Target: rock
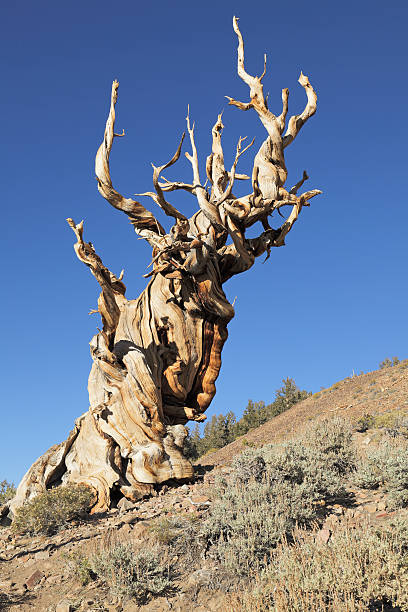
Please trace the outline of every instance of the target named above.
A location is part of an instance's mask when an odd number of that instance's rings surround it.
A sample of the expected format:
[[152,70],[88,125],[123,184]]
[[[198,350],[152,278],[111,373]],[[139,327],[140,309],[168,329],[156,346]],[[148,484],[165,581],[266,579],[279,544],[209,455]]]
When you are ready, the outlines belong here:
[[117,505],[118,509],[122,511],[126,511],[130,510],[135,509],[135,503],[125,498],[122,498],[118,503]]
[[318,539],[321,541],[325,544],[329,541],[331,535],[331,531],[329,529],[325,528],[324,528],[317,532],[316,537]]
[[7,590],[11,588],[16,584],[14,581],[10,580],[4,580],[0,581],[0,590]]
[[35,587],[34,586],[38,584],[44,576],[43,572],[39,570],[37,570],[32,574],[30,576],[25,583],[28,589],[31,590]]
[[198,589],[206,586],[210,583],[213,578],[214,571],[210,569],[199,569],[194,572],[190,575],[188,579],[181,588],[182,591],[187,591],[193,588]]
[[181,486],[179,490],[181,493],[186,494],[190,493],[190,489],[188,485],[186,484],[185,484]]
[[132,525],[138,522],[139,520],[139,516],[137,515],[132,515],[123,519],[123,524],[127,524]]
[[34,556],[36,560],[44,560],[49,558],[50,556],[50,555],[49,551],[38,551]]
[[149,529],[148,525],[147,525],[142,522],[138,522],[133,528],[132,533],[132,538],[139,539],[143,538],[149,533]]
[[49,576],[46,581],[47,581],[47,584],[53,585],[51,584],[56,584],[60,583],[62,579],[62,575],[52,575],[54,576]]
[[191,503],[195,506],[198,507],[207,507],[211,505],[211,503],[208,497],[201,495],[192,495],[190,498]]
[[125,536],[130,534],[132,530],[132,526],[129,524],[124,524],[117,530],[119,531],[121,535],[125,535]]
[[66,600],[62,600],[64,601],[59,602],[56,607],[55,612],[74,612],[75,608],[75,607]]
[[379,503],[378,501],[377,507],[378,511],[383,511],[385,510],[387,506],[385,501],[380,501]]
[[10,517],[8,516],[2,516],[0,519],[0,525],[3,527],[9,527],[12,523],[12,521]]

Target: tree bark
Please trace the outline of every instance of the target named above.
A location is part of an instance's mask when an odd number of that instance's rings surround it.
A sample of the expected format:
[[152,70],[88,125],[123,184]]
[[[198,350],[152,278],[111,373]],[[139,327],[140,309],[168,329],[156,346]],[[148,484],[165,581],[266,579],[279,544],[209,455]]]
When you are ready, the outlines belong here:
[[[153,249],[148,285],[137,300],[127,300],[122,275],[117,277],[105,267],[91,243],[83,240],[83,223],[68,222],[76,236],[75,250],[78,258],[88,267],[101,287],[97,311],[101,315],[102,327],[90,342],[93,363],[88,384],[90,409],[78,419],[67,440],[53,447],[33,464],[19,485],[16,496],[8,505],[11,510],[45,489],[67,483],[85,483],[96,493],[93,511],[105,511],[122,496],[134,501],[151,492],[155,484],[171,479],[185,479],[193,476],[193,468],[182,453],[187,421],[202,421],[216,391],[215,384],[220,371],[222,349],[228,335],[227,326],[235,311],[223,292],[223,283],[233,276],[251,268],[256,258],[276,247],[281,246],[301,211],[320,190],[311,190],[298,197],[297,192],[307,178],[307,173],[289,192],[284,189],[287,173],[283,151],[316,109],[316,95],[306,76],[301,75],[299,81],[306,91],[308,100],[304,113],[292,117],[283,137],[288,107],[288,89],[282,91],[283,111],[277,118],[270,110],[263,94],[262,80],[266,71],[266,59],[262,77],[253,77],[245,71],[243,39],[235,17],[233,25],[238,38],[238,74],[250,88],[250,102],[244,103],[229,99],[231,104],[243,110],[255,109],[268,134],[255,157],[252,175],[252,192],[239,199],[233,195],[234,180],[248,180],[248,176],[236,173],[238,160],[253,143],[244,148],[239,138],[233,167],[225,170],[221,137],[224,126],[220,114],[212,130],[212,151],[207,159],[206,172],[211,189],[201,183],[194,129],[187,115],[187,127],[192,153],[185,153],[193,169],[193,183],[170,182],[161,173],[179,160],[184,137],[169,163],[153,167],[154,192],[144,192],[175,222],[168,232],[140,202],[122,196],[113,186],[110,174],[109,160],[114,138],[115,111],[119,82],[113,81],[110,108],[103,141],[97,152],[95,168],[100,193],[113,206],[128,216],[137,234],[149,242]],[[166,200],[167,193],[184,189],[197,199],[198,211],[189,220]],[[267,220],[286,205],[293,209],[282,225],[274,230]],[[264,229],[257,238],[246,239],[245,230],[260,220]]]

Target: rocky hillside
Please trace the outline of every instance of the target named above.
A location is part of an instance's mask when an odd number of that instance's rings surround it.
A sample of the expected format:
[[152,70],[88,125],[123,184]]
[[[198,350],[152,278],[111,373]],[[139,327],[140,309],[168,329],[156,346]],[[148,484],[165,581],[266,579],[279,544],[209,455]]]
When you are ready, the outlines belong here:
[[408,414],[408,360],[404,360],[396,366],[388,367],[364,374],[347,378],[327,389],[323,389],[286,411],[216,452],[212,453],[201,458],[196,462],[204,466],[219,465],[227,463],[236,455],[249,446],[260,446],[287,438],[302,431],[307,423],[313,421],[337,415],[349,420],[353,425],[362,417],[367,414],[376,416],[389,415],[382,420],[377,418],[377,423],[384,426],[393,425],[394,421]]
[[[355,441],[363,448],[370,447],[372,441],[386,429],[405,426],[404,419],[408,412],[408,360],[399,365],[346,379],[314,395],[215,453],[202,458],[196,466],[194,482],[170,483],[157,488],[156,495],[135,504],[123,500],[109,512],[70,524],[54,535],[18,536],[8,527],[0,528],[0,610],[63,612],[83,611],[130,612],[138,610],[153,612],[172,610],[205,612],[241,609],[220,569],[219,564],[202,544],[202,529],[216,502],[214,483],[218,474],[227,477],[231,472],[230,460],[244,449],[256,448],[273,441],[287,439],[302,431],[307,423],[341,415],[355,424],[366,415],[372,415],[368,422],[370,430],[352,434]],[[143,603],[117,596],[102,578],[90,571],[89,558],[99,550],[111,550],[112,542],[133,545],[136,551],[156,551],[155,564],[161,563],[165,571],[172,572],[171,586],[163,596],[149,597]],[[327,545],[346,520],[348,529],[364,524],[385,525],[397,515],[406,517],[406,509],[396,511],[389,503],[386,489],[366,490],[349,481],[346,494],[342,497],[321,499],[317,517],[320,523],[315,538],[318,546]],[[383,608],[403,611],[408,608]]]

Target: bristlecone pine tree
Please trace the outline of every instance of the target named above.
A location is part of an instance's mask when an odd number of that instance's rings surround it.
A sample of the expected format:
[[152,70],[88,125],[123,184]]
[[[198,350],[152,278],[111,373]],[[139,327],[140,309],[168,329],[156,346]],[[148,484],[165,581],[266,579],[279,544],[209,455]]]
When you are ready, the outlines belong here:
[[[243,147],[243,137],[238,140],[234,162],[230,170],[225,169],[221,137],[224,125],[220,114],[212,129],[212,151],[206,161],[206,173],[210,188],[206,188],[200,174],[193,126],[187,115],[187,129],[192,153],[185,154],[191,164],[193,177],[191,184],[166,180],[161,173],[179,160],[185,134],[170,162],[153,168],[154,191],[139,195],[149,196],[174,222],[168,233],[151,212],[139,202],[121,195],[112,184],[109,160],[114,137],[115,109],[118,93],[118,81],[113,81],[110,108],[103,141],[97,152],[95,166],[99,192],[114,207],[128,216],[137,234],[151,245],[153,252],[148,285],[137,300],[127,300],[122,275],[118,277],[106,268],[91,243],[83,240],[83,224],[67,219],[77,239],[74,249],[78,257],[89,269],[101,287],[98,306],[104,327],[91,340],[92,369],[89,378],[90,409],[78,419],[67,440],[51,448],[32,465],[20,484],[15,498],[9,504],[11,510],[45,489],[67,483],[84,483],[93,488],[95,501],[93,511],[105,511],[120,495],[134,501],[151,491],[154,485],[172,478],[189,478],[194,470],[182,453],[187,421],[201,421],[216,392],[215,383],[221,366],[221,352],[227,337],[227,325],[234,315],[234,309],[224,295],[223,284],[233,276],[251,268],[256,258],[282,245],[304,206],[321,191],[314,189],[298,195],[298,191],[308,177],[305,171],[301,180],[288,191],[284,187],[287,176],[284,153],[307,120],[315,113],[317,96],[307,76],[300,74],[299,82],[308,97],[302,114],[291,116],[285,132],[289,91],[282,89],[282,113],[277,116],[269,110],[262,83],[266,70],[266,59],[261,77],[248,75],[244,66],[244,45],[238,22],[234,17],[233,27],[238,39],[238,76],[249,86],[249,101],[244,103],[228,97],[229,104],[243,110],[254,109],[266,130],[267,136],[254,158],[250,194],[237,198],[233,192],[235,181],[251,178],[237,173],[237,161],[253,143]],[[197,199],[198,211],[189,219],[167,201],[167,194],[179,190],[187,191]],[[268,218],[286,206],[291,206],[290,214],[279,228],[271,229]],[[245,238],[246,229],[261,221],[264,230],[257,238]]]

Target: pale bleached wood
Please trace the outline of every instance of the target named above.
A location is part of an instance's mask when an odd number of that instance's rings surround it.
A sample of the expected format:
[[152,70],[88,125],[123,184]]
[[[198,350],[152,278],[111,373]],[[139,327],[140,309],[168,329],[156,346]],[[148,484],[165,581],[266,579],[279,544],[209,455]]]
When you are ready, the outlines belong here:
[[[151,493],[155,485],[171,478],[192,478],[193,468],[182,452],[186,433],[184,425],[189,421],[202,421],[216,391],[215,385],[221,366],[221,352],[228,335],[227,326],[235,313],[224,292],[223,284],[230,278],[251,268],[257,258],[282,245],[302,210],[320,191],[312,188],[298,196],[298,191],[308,177],[306,173],[288,192],[284,186],[287,175],[284,150],[316,110],[316,95],[307,77],[302,74],[299,81],[307,93],[307,104],[302,114],[291,117],[284,137],[289,90],[282,89],[282,111],[278,117],[272,113],[264,96],[262,81],[266,74],[266,55],[261,77],[252,76],[245,70],[243,38],[235,17],[232,25],[238,40],[238,75],[250,88],[250,101],[245,103],[230,98],[230,104],[244,110],[254,109],[267,131],[267,136],[255,156],[252,171],[252,193],[237,198],[233,192],[235,180],[250,178],[237,172],[238,161],[254,142],[243,148],[244,138],[239,138],[232,167],[226,171],[222,141],[224,126],[221,113],[212,129],[211,154],[207,157],[206,170],[209,187],[201,183],[198,153],[189,113],[186,120],[191,152],[186,154],[193,171],[192,182],[172,181],[162,176],[162,172],[179,162],[184,136],[170,162],[153,168],[153,192],[138,194],[151,197],[167,216],[174,218],[174,224],[166,230],[151,212],[136,200],[122,196],[112,185],[109,162],[114,138],[115,112],[119,82],[113,81],[109,109],[103,141],[97,152],[95,166],[99,192],[112,206],[127,214],[137,234],[153,247],[152,260],[145,275],[150,280],[138,299],[128,299],[122,273],[118,277],[105,266],[91,242],[85,242],[83,222],[67,221],[77,238],[74,247],[78,259],[87,266],[101,288],[97,308],[90,311],[100,313],[102,325],[89,344],[93,363],[88,382],[89,410],[79,418],[66,441],[53,447],[33,464],[19,485],[16,497],[8,504],[11,511],[46,488],[68,483],[85,483],[94,491],[94,512],[107,510],[121,494],[132,501]],[[165,194],[185,190],[197,199],[198,211],[189,219],[165,198]],[[291,206],[291,212],[278,228],[270,228],[269,221],[275,212],[280,214],[285,206]],[[263,229],[256,238],[246,238],[246,229],[260,221]]]

